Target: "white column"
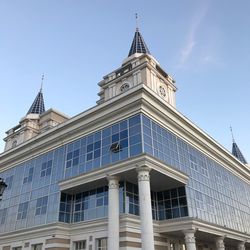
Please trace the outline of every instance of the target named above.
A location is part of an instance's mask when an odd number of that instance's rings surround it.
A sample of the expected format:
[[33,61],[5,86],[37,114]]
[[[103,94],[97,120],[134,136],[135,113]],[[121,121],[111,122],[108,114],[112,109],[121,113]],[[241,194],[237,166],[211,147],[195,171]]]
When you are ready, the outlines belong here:
[[216,246],[216,250],[225,250],[224,239],[224,237],[220,237],[216,238],[216,242],[215,240]]
[[245,242],[243,241],[244,242],[239,242],[237,246],[237,250],[245,250],[246,249],[245,246]]
[[109,189],[108,192],[108,250],[118,250],[119,248],[119,178],[115,176],[107,176],[108,182]]
[[153,231],[152,210],[151,201],[150,182],[150,178],[149,171],[150,173],[150,168],[143,166],[144,167],[139,167],[136,169],[138,174],[138,180],[139,198],[140,212],[141,230],[142,250],[154,250],[154,236]]
[[185,236],[185,240],[186,250],[196,250],[196,246],[195,233],[196,230],[192,229],[188,230],[183,231],[183,232]]

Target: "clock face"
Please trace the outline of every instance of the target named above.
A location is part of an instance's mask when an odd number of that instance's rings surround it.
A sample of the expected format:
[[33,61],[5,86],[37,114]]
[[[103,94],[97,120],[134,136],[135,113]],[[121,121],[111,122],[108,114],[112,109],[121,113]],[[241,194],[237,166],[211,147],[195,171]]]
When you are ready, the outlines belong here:
[[12,148],[16,147],[17,145],[17,140],[13,140],[12,144]]
[[123,92],[127,91],[130,87],[130,86],[128,82],[126,82],[120,87],[120,91]]
[[166,88],[164,86],[160,85],[159,88],[159,92],[162,97],[166,97]]

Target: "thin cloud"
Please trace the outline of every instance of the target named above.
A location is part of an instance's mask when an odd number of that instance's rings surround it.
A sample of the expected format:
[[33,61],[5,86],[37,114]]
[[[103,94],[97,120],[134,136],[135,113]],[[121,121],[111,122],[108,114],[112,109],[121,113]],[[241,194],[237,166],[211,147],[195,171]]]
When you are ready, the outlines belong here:
[[207,55],[203,56],[201,59],[200,63],[207,66],[212,65],[212,66],[217,68],[221,68],[225,67],[225,63],[216,55],[215,54],[213,50],[212,52]]
[[183,66],[188,60],[190,57],[191,56],[196,44],[197,44],[197,33],[202,23],[202,22],[206,15],[208,8],[208,7],[207,3],[203,2],[204,4],[197,10],[195,15],[192,20],[191,24],[187,37],[186,42],[180,53],[179,66]]
[[208,66],[212,66],[217,68],[221,68],[225,66],[225,62],[224,62],[222,57],[221,56],[221,52],[223,49],[223,45],[224,41],[223,36],[218,28],[216,27],[209,31],[211,32],[205,37],[206,42],[203,43],[201,49],[200,47],[199,56],[199,63],[202,65]]

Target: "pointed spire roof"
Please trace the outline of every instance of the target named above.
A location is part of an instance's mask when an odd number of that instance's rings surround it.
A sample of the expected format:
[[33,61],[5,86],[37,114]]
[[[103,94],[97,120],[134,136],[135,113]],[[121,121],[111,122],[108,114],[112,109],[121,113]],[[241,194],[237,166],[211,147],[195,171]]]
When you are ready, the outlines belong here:
[[27,111],[27,115],[30,114],[43,114],[41,113],[45,112],[45,108],[43,96],[42,90],[44,75],[42,77],[41,87],[40,90],[37,95],[30,108],[28,112]]
[[139,31],[139,28],[136,28],[136,30],[131,46],[128,56],[128,57],[136,53],[150,54],[150,52],[142,36]]
[[230,128],[232,136],[232,153],[236,158],[242,162],[242,163],[247,164],[247,162],[245,158],[241,152],[236,142],[235,141],[233,134],[232,128],[230,125]]
[[247,162],[240,150],[237,144],[235,143],[237,142],[233,142],[232,147],[232,153],[236,158],[242,162],[242,163],[247,164]]

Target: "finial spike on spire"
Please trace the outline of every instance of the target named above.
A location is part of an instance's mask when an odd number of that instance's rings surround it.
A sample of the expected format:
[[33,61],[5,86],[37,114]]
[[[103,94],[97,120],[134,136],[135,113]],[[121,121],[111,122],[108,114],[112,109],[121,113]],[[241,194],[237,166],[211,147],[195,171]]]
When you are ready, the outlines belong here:
[[42,92],[43,87],[44,75],[45,74],[42,74],[41,83],[40,92]]
[[135,13],[136,25],[136,30],[138,31],[139,30],[138,19],[138,13]]
[[232,126],[230,124],[230,128],[232,139],[232,141],[235,142],[234,136],[233,133]]

